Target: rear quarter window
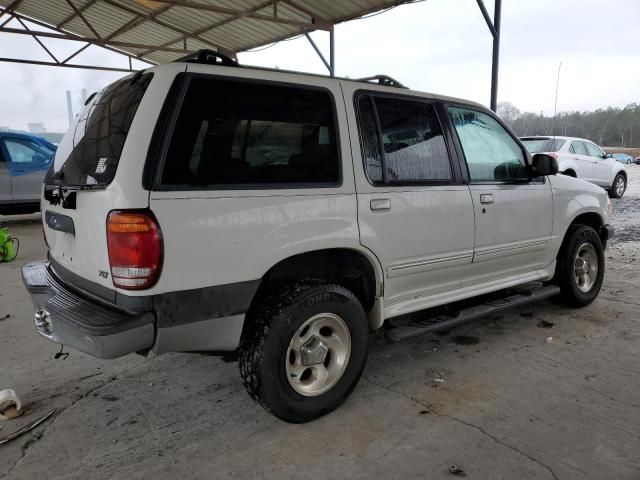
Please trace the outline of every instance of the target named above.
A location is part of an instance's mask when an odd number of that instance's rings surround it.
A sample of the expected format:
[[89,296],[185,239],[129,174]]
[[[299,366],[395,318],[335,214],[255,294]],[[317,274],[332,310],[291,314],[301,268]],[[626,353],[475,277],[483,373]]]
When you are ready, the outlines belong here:
[[55,177],[58,183],[65,185],[108,185],[114,178],[129,131],[139,105],[153,76],[151,73],[142,74],[138,73],[115,82],[91,97],[80,114],[76,117],[76,122],[64,136],[57,150],[54,161],[45,180],[50,181]]
[[173,130],[160,177],[160,185],[173,189],[260,188],[290,188],[298,186],[334,186],[340,183],[340,169],[333,97],[327,90],[306,87],[225,79],[215,77],[193,76],[190,80]]

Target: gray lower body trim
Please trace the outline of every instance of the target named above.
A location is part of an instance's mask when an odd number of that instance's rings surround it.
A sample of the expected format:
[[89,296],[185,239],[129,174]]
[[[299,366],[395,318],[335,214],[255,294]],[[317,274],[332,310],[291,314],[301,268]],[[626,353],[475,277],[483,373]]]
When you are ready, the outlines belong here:
[[193,323],[186,323],[158,329],[155,343],[152,349],[153,353],[196,351],[234,351],[239,346],[245,315],[240,314],[232,316],[205,320]]
[[[125,296],[85,280],[55,263],[39,262],[23,266],[23,280],[32,297],[36,312],[45,312],[50,325],[46,328],[38,328],[39,333],[53,341],[65,344],[99,358],[113,358],[153,347],[156,352],[217,350],[222,351],[234,351],[238,346],[246,313],[260,284],[257,280],[142,297]],[[119,299],[126,297],[127,308],[109,302],[109,297]]]

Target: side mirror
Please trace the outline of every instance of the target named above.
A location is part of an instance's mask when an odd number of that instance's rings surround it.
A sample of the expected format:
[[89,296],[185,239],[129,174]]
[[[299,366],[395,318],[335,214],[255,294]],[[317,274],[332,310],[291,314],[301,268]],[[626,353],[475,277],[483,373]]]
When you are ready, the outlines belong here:
[[537,153],[533,155],[531,166],[531,169],[535,176],[542,176],[553,175],[557,174],[559,170],[559,166],[558,162],[556,158],[550,155],[542,153]]

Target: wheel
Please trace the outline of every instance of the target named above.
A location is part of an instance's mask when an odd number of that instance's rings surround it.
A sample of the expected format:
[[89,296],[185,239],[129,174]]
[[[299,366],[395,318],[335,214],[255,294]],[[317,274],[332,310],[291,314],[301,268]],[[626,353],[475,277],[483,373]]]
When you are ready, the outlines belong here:
[[239,349],[239,365],[243,383],[251,397],[268,411],[284,421],[295,423],[304,423],[331,412],[345,401],[357,384],[365,364],[367,354],[369,327],[363,307],[353,293],[339,285],[304,280],[287,286],[255,307],[246,322]]
[[608,195],[612,198],[621,198],[626,190],[627,182],[626,178],[623,174],[619,173],[615,177],[611,188]]
[[604,252],[601,239],[592,227],[581,225],[574,225],[568,230],[557,258],[556,274],[553,281],[562,289],[558,299],[562,302],[577,307],[583,307],[593,302],[601,289],[605,268]]

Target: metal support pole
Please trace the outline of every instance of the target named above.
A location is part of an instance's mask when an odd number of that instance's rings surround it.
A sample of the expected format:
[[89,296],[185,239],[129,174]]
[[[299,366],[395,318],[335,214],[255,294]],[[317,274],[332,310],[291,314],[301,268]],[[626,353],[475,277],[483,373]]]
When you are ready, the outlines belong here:
[[332,27],[330,31],[330,75],[331,77],[335,77],[335,27]]
[[316,52],[319,57],[329,71],[332,76],[332,68],[330,64],[326,59],[316,44],[306,30],[305,29],[304,34],[311,45]]
[[495,5],[493,25],[495,32],[493,39],[492,71],[491,92],[491,99],[490,104],[491,110],[496,111],[497,107],[498,80],[499,66],[500,31],[501,29],[501,8],[502,0],[495,0]]

